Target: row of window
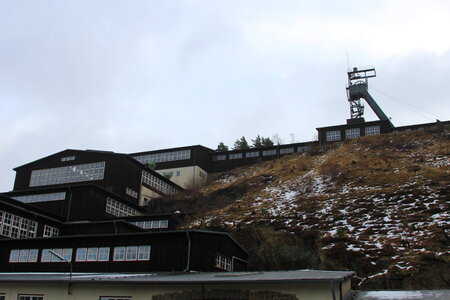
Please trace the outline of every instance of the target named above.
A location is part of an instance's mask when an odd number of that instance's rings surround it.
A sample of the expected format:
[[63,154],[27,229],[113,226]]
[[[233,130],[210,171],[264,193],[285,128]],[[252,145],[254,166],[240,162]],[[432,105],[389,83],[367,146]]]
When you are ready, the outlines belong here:
[[165,220],[155,220],[143,221],[131,222],[135,225],[144,229],[161,229],[168,228],[168,221],[167,219]]
[[[147,245],[141,245],[137,246],[119,246],[113,248],[113,261],[150,261],[150,256],[151,246]],[[84,248],[76,248],[75,262],[102,262],[109,261],[111,249],[110,247],[88,247]],[[42,249],[40,263],[57,262],[72,262],[73,250],[72,248],[56,248],[54,249]],[[12,249],[10,252],[9,263],[34,263],[38,262],[39,253],[39,249]]]
[[177,193],[178,190],[172,186],[160,179],[155,176],[144,170],[143,169],[142,178],[142,182],[143,182],[154,188],[159,191],[167,195],[173,194]]
[[31,220],[12,214],[8,213],[9,212],[0,211],[0,235],[5,237],[18,238],[29,238],[36,237],[38,222]]
[[[277,150],[275,149],[270,149],[268,150],[263,150],[260,154],[260,151],[255,151],[243,153],[232,153],[228,154],[228,159],[232,160],[233,159],[239,159],[243,158],[245,153],[245,158],[249,158],[263,156],[272,156],[277,154]],[[294,153],[296,148],[292,147],[284,147],[286,148],[281,148],[279,149],[280,153],[280,155]],[[214,161],[218,161],[227,160],[227,155],[225,154],[220,154],[212,156]],[[304,145],[306,146],[301,146],[297,147],[297,152],[304,152],[308,150],[309,146]]]
[[66,196],[66,192],[57,192],[55,193],[51,193],[41,194],[29,195],[11,197],[14,199],[25,203],[43,202],[46,201],[53,201],[64,200]]
[[[333,130],[331,131],[327,131],[326,134],[326,141],[339,141],[342,139],[341,136],[341,131],[339,130]],[[359,128],[348,128],[350,129],[345,129],[345,139],[351,139],[360,137],[361,133]],[[367,136],[372,135],[379,135],[380,133],[380,126],[376,125],[377,126],[368,126],[364,128],[366,137]]]
[[98,180],[102,180],[104,177],[105,166],[105,162],[99,162],[97,163],[93,163],[61,167],[45,169],[35,170],[31,171],[30,187],[39,186],[59,184],[78,182]]
[[179,150],[181,151],[176,151],[160,153],[142,155],[132,157],[134,158],[143,164],[154,163],[173,161],[190,159],[191,155],[191,150]]
[[126,187],[126,194],[132,197],[137,199],[138,197],[138,192],[137,192],[132,189],[128,187]]
[[63,157],[61,158],[61,162],[70,161],[71,161],[75,160],[75,156],[66,156],[68,157]]
[[215,263],[215,267],[231,272],[233,270],[232,263],[232,259],[220,253],[217,253],[216,256]]
[[117,217],[126,216],[135,216],[136,214],[136,209],[124,204],[109,197],[107,197],[106,209],[104,210],[108,213],[113,215]]

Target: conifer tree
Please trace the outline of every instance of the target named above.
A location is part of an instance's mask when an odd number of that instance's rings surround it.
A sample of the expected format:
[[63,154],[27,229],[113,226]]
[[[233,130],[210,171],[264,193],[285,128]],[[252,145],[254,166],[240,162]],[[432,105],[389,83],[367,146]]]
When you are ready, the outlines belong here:
[[223,151],[227,151],[229,150],[228,146],[227,146],[222,142],[220,142],[217,147],[216,151],[223,152]]
[[253,144],[252,147],[255,148],[259,148],[263,147],[262,142],[263,137],[262,139],[258,133],[258,135],[253,141],[252,139]]
[[233,150],[243,150],[248,149],[250,148],[244,136],[242,136],[242,138],[235,141]]
[[263,137],[261,143],[263,148],[264,147],[269,147],[274,146],[274,142],[268,137],[266,138]]

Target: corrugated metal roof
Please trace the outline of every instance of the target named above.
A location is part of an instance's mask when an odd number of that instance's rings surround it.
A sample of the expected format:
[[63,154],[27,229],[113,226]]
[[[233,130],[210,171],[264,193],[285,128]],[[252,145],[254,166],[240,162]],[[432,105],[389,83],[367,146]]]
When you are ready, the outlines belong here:
[[[165,284],[206,283],[245,283],[268,282],[290,282],[313,281],[342,281],[350,277],[353,277],[355,273],[351,271],[331,271],[309,270],[296,270],[292,271],[272,271],[250,272],[229,272],[231,273],[219,272],[197,273],[196,272],[186,273],[158,273],[136,274],[103,274],[80,273],[72,274],[72,282],[117,283],[121,282],[128,283]],[[69,282],[69,273],[0,273],[0,282]]]

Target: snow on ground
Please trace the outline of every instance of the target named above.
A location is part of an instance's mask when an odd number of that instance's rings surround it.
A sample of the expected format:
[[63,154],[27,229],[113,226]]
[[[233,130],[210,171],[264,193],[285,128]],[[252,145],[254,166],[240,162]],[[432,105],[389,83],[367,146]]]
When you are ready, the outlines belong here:
[[446,300],[450,299],[450,290],[422,290],[418,291],[358,291],[354,293],[358,296],[350,299],[359,300],[411,300],[415,299],[432,300]]

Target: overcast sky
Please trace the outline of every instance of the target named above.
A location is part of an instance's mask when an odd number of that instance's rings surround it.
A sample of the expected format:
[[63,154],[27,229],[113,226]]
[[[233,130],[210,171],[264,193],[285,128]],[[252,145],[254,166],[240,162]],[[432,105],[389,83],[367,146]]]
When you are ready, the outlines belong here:
[[[348,60],[350,66],[374,66],[378,76],[370,80],[368,89],[396,126],[450,119],[450,75],[450,1],[411,0],[405,1],[287,1],[277,0],[177,1],[47,0],[25,1],[0,0],[0,191],[12,190],[15,173],[12,168],[68,148],[109,150],[127,153],[198,144],[213,148],[221,141],[230,146],[242,135],[249,141],[259,134],[268,138],[277,133],[285,142],[314,140],[317,127],[346,123],[349,113],[346,91]],[[375,115],[366,107],[366,119],[375,120]]]

